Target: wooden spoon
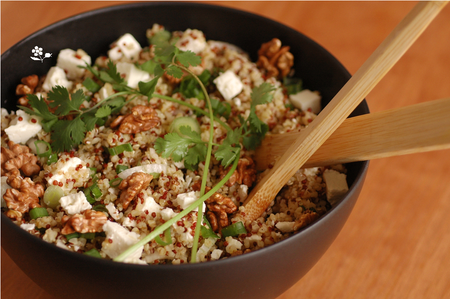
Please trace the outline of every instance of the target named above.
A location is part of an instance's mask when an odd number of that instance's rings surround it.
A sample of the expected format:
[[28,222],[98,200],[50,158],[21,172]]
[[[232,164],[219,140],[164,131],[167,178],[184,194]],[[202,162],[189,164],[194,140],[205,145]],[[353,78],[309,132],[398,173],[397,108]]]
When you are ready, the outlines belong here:
[[[342,124],[323,144],[310,158],[303,166],[305,168],[309,167],[322,166],[368,160],[379,158],[450,148],[450,97],[439,100],[431,101],[405,107],[369,114],[362,115],[347,119]],[[282,156],[288,147],[300,136],[300,132],[291,132],[283,134],[267,135],[260,146],[256,151],[254,158],[257,170],[261,171],[271,167],[278,158]]]
[[234,220],[249,221],[256,219],[265,211],[277,194],[285,184],[294,174],[341,124],[388,71],[400,58],[447,3],[443,2],[419,2],[387,37],[369,58],[320,113],[300,134],[298,138],[287,150],[276,163],[254,188],[244,203],[246,212],[239,211]]

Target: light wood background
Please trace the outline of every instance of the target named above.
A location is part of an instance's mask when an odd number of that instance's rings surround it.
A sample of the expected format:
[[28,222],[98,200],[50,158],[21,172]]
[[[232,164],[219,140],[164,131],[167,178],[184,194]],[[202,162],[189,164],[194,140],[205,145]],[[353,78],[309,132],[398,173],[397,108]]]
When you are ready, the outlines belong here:
[[[441,151],[375,160],[371,162],[366,182],[361,195],[348,221],[335,242],[312,270],[279,298],[450,298],[450,150]],[[256,2],[211,2],[216,4],[253,12],[271,18],[294,28],[312,38],[336,56],[350,72],[354,73],[413,6],[415,2]],[[450,5],[448,5],[398,63],[366,98],[372,112],[380,111],[450,96]],[[2,53],[21,39],[45,26],[69,16],[93,9],[124,2],[11,2],[1,1],[1,49]],[[1,298],[30,299],[52,298],[25,276],[2,249]]]

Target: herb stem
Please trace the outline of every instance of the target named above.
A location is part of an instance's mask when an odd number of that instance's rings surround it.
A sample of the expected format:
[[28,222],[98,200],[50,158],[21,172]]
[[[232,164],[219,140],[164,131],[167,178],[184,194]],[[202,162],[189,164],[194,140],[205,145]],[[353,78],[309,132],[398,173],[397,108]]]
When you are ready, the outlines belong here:
[[224,178],[215,186],[209,191],[194,202],[188,207],[172,218],[157,228],[149,234],[135,244],[131,246],[114,259],[113,260],[118,262],[122,262],[139,247],[144,245],[149,242],[169,228],[176,222],[184,217],[193,210],[203,204],[204,201],[210,197],[217,191],[226,183],[233,173],[237,167],[238,159],[236,159],[233,164],[230,170]]

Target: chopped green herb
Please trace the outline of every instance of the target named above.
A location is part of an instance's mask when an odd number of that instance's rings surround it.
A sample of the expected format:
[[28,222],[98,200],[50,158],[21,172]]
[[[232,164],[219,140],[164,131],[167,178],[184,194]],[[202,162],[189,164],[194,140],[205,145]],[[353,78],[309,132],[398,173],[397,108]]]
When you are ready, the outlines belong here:
[[133,151],[132,145],[129,143],[125,143],[127,144],[122,144],[112,148],[108,148],[109,153],[111,156],[118,155],[124,152],[124,151],[131,152]]
[[117,165],[116,168],[116,173],[118,174],[125,170],[129,168],[127,165]]
[[29,211],[29,215],[31,219],[36,219],[42,217],[49,216],[49,215],[46,208],[41,207],[37,207],[35,208],[34,208]]
[[90,92],[94,93],[98,91],[101,87],[100,85],[95,82],[95,81],[88,77],[83,81],[82,85],[83,84]]
[[102,258],[98,250],[94,248],[88,251],[84,252],[85,255],[87,255],[98,258]]
[[245,227],[241,221],[234,223],[226,227],[222,228],[221,233],[222,237],[225,238],[229,236],[237,236],[241,234],[247,234]]
[[164,246],[172,244],[171,231],[171,229],[169,228],[165,230],[164,235],[164,239],[163,241],[159,235],[155,237],[155,240],[159,245]]

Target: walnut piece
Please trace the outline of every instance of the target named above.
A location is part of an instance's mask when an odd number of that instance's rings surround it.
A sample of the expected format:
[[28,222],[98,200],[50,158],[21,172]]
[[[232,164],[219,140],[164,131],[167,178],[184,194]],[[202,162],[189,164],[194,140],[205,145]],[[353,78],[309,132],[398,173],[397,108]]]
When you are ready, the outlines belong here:
[[30,149],[26,146],[25,146],[9,141],[8,144],[9,149],[2,147],[1,150],[1,174],[2,176],[15,169],[20,169],[25,176],[31,176],[37,174],[41,170],[40,166],[36,164],[37,162],[37,158],[34,154],[30,153]]
[[12,175],[8,177],[7,182],[12,188],[7,189],[3,197],[5,201],[8,208],[15,211],[23,214],[27,212],[31,209],[36,207],[40,207],[39,200],[44,194],[44,187],[40,184],[36,184],[29,178],[22,179]]
[[[256,166],[253,160],[249,157],[244,157],[239,159],[237,168],[236,169],[227,182],[227,186],[232,187],[236,182],[239,184],[243,184],[251,187],[256,179]],[[219,171],[221,180],[224,176],[225,177],[231,167],[226,170],[221,166]]]
[[150,129],[159,125],[160,121],[156,111],[152,108],[147,106],[142,105],[138,105],[133,107],[131,113],[126,115],[122,115],[116,118],[111,124],[111,128],[115,128],[119,126],[118,130],[122,133],[126,134],[137,133],[150,130]]
[[210,197],[205,202],[208,209],[207,216],[213,230],[213,231],[217,232],[221,230],[220,229],[229,225],[228,213],[229,215],[237,210],[236,206],[230,198],[223,195],[219,193],[215,193]]
[[141,172],[135,172],[120,183],[118,187],[121,191],[120,197],[117,201],[122,204],[123,209],[127,209],[132,200],[143,190],[147,188],[153,178],[153,176],[149,174]]
[[[1,176],[7,176],[7,184],[11,186],[12,188],[6,190],[3,197],[8,208],[8,209],[13,210],[6,215],[13,219],[21,219],[23,214],[36,207],[40,207],[39,200],[44,194],[44,187],[40,184],[36,184],[28,177],[40,172],[40,166],[36,164],[37,158],[34,154],[30,153],[28,147],[17,144],[9,140],[8,145],[9,148],[1,147]],[[22,177],[21,170],[26,177]]]
[[294,58],[291,52],[289,52],[290,48],[289,46],[283,46],[280,40],[274,37],[272,40],[262,45],[258,52],[258,59],[257,64],[258,68],[263,69],[267,78],[272,77],[276,77],[279,79],[281,79],[289,74],[293,65]]
[[65,235],[70,234],[75,232],[82,233],[90,233],[101,232],[103,226],[107,221],[107,217],[104,212],[91,210],[87,210],[80,214],[76,214],[70,217],[66,215],[63,217],[62,221],[65,225],[61,232],[61,233]]
[[308,212],[303,214],[295,221],[294,226],[294,231],[295,231],[311,223],[316,220],[319,216],[319,214],[315,212],[311,211],[306,211]]
[[36,75],[31,75],[21,79],[22,84],[19,84],[16,88],[16,95],[24,95],[18,101],[20,105],[24,105],[25,107],[28,103],[28,100],[26,96],[28,94],[33,94],[35,89],[38,84],[40,78]]

